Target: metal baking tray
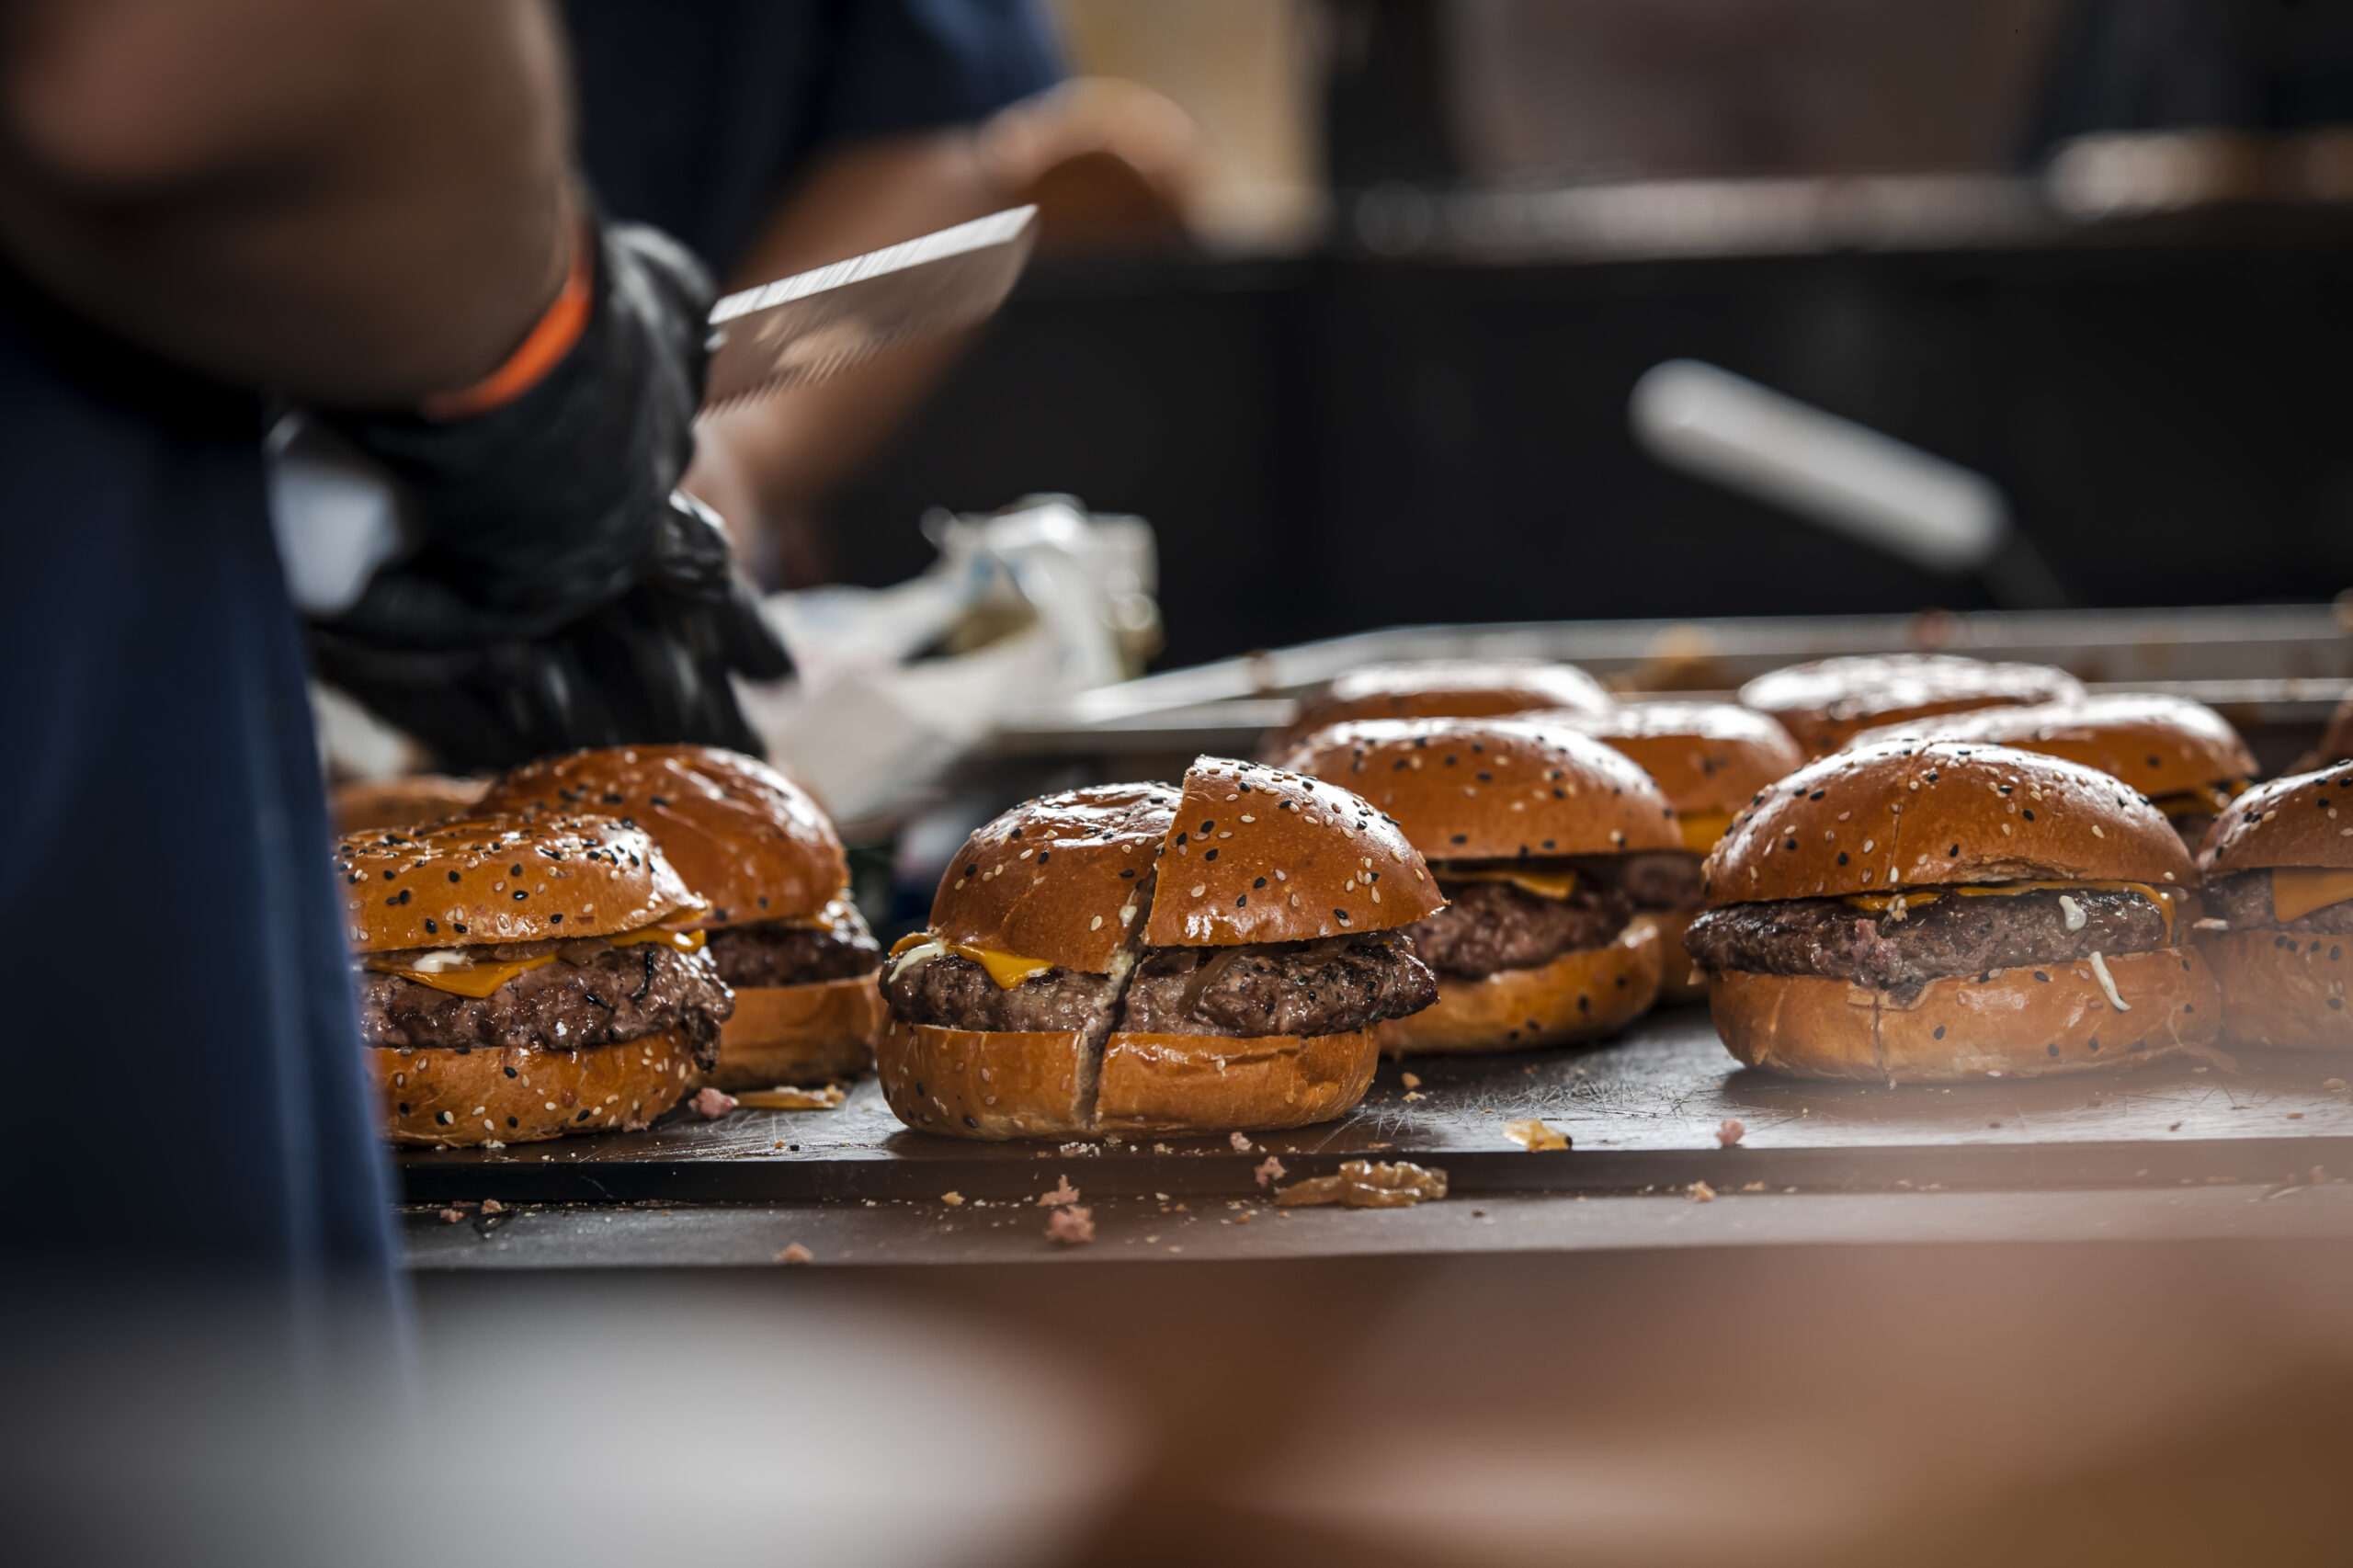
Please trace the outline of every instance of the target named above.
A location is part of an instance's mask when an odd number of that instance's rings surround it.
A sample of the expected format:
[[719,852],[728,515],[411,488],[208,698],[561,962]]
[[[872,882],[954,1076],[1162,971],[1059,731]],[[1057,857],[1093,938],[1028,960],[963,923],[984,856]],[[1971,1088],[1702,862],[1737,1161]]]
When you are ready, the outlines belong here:
[[[1291,1131],[1254,1135],[1244,1152],[1226,1138],[1129,1137],[1116,1143],[974,1142],[909,1131],[892,1118],[871,1078],[857,1084],[837,1110],[735,1112],[715,1122],[677,1112],[643,1132],[599,1134],[490,1151],[409,1152],[401,1160],[404,1194],[413,1202],[724,1202],[1024,1197],[1053,1185],[1052,1169],[1098,1196],[1260,1194],[1256,1170],[1270,1153],[1292,1177],[1332,1171],[1344,1158],[1404,1159],[1444,1167],[1456,1192],[1682,1190],[1699,1181],[1718,1189],[2010,1188],[2306,1179],[2312,1166],[2353,1171],[2353,1055],[2279,1052],[2159,1062],[2124,1072],[2030,1079],[1984,1079],[1950,1086],[1808,1082],[1740,1068],[1719,1043],[1703,1008],[1656,1012],[1603,1046],[1385,1062],[1363,1101],[1343,1119]],[[1570,1135],[1570,1151],[1529,1153],[1504,1131],[1508,1122],[1536,1117]],[[1744,1124],[1737,1145],[1722,1147],[1717,1133],[1728,1119]]]
[[1574,662],[1627,694],[1724,698],[1751,677],[1788,664],[1833,655],[1930,650],[2059,665],[2098,690],[2163,691],[2206,701],[2238,723],[2268,767],[2279,767],[2313,739],[2353,682],[2353,640],[2338,605],[2244,607],[1659,620],[1532,622],[1391,628],[1344,636],[1143,676],[1021,716],[993,742],[995,754],[1012,757],[1165,756],[1185,753],[1246,754],[1298,714],[1298,699],[1344,671],[1367,663],[1421,658],[1534,657]]

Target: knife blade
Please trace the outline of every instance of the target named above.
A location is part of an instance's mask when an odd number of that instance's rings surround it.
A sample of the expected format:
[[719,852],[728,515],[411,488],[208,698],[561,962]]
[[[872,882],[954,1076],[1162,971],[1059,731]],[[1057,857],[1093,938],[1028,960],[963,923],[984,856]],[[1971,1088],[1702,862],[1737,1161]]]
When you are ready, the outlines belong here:
[[790,386],[819,381],[901,343],[972,325],[995,312],[1018,278],[1034,242],[1036,207],[1023,206],[724,297],[710,311],[712,354],[703,407],[706,413]]

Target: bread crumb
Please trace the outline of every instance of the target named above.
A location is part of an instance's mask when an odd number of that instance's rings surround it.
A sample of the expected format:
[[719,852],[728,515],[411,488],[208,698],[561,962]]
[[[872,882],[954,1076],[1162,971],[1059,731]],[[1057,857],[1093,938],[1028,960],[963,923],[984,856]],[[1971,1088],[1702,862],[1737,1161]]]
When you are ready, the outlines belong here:
[[1765,1184],[1761,1179],[1745,1184],[1741,1190],[1745,1192],[1760,1192],[1765,1190]]
[[1072,1204],[1053,1208],[1050,1214],[1046,1235],[1050,1242],[1066,1244],[1091,1244],[1097,1237],[1090,1207]]
[[1253,1151],[1253,1146],[1249,1139],[1241,1131],[1233,1131],[1229,1134],[1230,1144],[1235,1152],[1245,1153]]
[[2332,1077],[2323,1081],[2321,1085],[2324,1089],[2332,1090],[2343,1090],[2347,1086],[2347,1080],[2337,1077]]
[[1407,1071],[1401,1075],[1401,1082],[1404,1087],[1409,1090],[1416,1089],[1420,1087],[1422,1081],[1418,1074]]
[[1507,1122],[1500,1129],[1505,1135],[1529,1152],[1565,1151],[1573,1147],[1572,1140],[1566,1133],[1538,1119],[1529,1118]]
[[950,1190],[941,1194],[940,1200],[944,1205],[953,1208],[961,1206],[966,1201],[960,1191]]
[[1745,1131],[1743,1122],[1736,1119],[1724,1119],[1720,1124],[1715,1135],[1721,1148],[1730,1148],[1741,1142]]
[[775,1261],[785,1265],[803,1265],[813,1261],[813,1254],[804,1245],[795,1242],[775,1255]]
[[480,1205],[481,1213],[488,1214],[503,1212],[506,1207],[500,1200],[494,1199],[484,1199]]
[[455,1208],[444,1208],[438,1211],[438,1219],[445,1223],[458,1223],[465,1218],[463,1211]]
[[706,1085],[688,1103],[692,1109],[706,1119],[717,1119],[728,1114],[737,1108],[738,1102],[734,1096],[714,1087]]
[[1716,1193],[1704,1180],[1692,1182],[1686,1189],[1690,1200],[1697,1202],[1710,1202],[1715,1199]]
[[1402,1097],[1403,1101],[1406,1103],[1418,1102],[1427,1097],[1418,1091],[1408,1090]]
[[737,1104],[750,1108],[799,1110],[839,1108],[846,1097],[845,1090],[835,1084],[812,1088],[783,1085],[763,1090],[747,1090],[734,1097]]
[[1069,1184],[1066,1174],[1058,1175],[1058,1184],[1056,1187],[1040,1196],[1035,1202],[1037,1207],[1057,1208],[1076,1203],[1081,1192]]
[[1273,1181],[1279,1179],[1287,1174],[1286,1169],[1279,1159],[1270,1154],[1255,1168],[1255,1174],[1257,1183],[1262,1189],[1269,1187]]
[[1344,1161],[1337,1175],[1307,1178],[1276,1192],[1276,1203],[1282,1208],[1338,1203],[1352,1208],[1399,1208],[1414,1206],[1425,1199],[1443,1199],[1448,1192],[1448,1174],[1442,1169],[1403,1162],[1376,1164],[1363,1160]]

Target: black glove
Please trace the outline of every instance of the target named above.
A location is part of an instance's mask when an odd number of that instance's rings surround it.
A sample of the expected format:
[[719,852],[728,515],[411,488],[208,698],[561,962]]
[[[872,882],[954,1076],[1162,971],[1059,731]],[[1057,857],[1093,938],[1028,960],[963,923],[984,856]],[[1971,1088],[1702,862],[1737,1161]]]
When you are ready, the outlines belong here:
[[718,517],[674,488],[689,460],[706,361],[710,285],[694,257],[654,229],[598,224],[593,304],[584,333],[563,359],[518,399],[483,414],[440,423],[412,414],[329,415],[326,421],[394,472],[415,506],[424,538],[411,556],[380,572],[349,610],[312,626],[312,644],[321,675],[427,744],[450,769],[493,769],[573,746],[682,740],[760,751],[733,699],[729,672],[772,679],[791,667],[734,564]]

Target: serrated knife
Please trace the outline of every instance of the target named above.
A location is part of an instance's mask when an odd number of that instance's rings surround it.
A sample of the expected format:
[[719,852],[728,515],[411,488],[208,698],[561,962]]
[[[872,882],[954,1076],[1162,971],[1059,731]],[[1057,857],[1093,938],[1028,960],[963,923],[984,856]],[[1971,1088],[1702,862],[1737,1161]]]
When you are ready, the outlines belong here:
[[824,378],[903,342],[972,325],[995,312],[1017,280],[1033,244],[1036,208],[1023,206],[727,296],[710,311],[712,354],[705,394],[704,412]]

